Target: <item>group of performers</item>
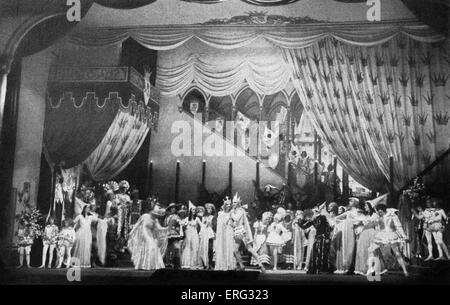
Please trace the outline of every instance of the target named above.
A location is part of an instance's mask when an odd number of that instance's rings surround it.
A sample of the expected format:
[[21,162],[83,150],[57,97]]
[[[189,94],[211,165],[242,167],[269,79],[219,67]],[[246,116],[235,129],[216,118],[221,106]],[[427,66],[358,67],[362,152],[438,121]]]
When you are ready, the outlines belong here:
[[[340,206],[334,202],[321,204],[312,209],[292,211],[284,207],[275,207],[271,210],[262,212],[256,219],[249,219],[247,208],[237,194],[231,199],[226,197],[217,213],[215,205],[208,203],[203,206],[196,206],[191,202],[187,205],[173,203],[164,208],[156,197],[151,197],[146,208],[135,192],[128,196],[129,184],[125,181],[118,183],[109,183],[105,189],[103,209],[92,203],[92,196],[87,188],[81,189],[76,201],[79,212],[73,221],[65,218],[61,229],[49,217],[42,235],[43,248],[41,269],[46,266],[51,269],[55,249],[58,257],[55,267],[70,266],[72,257],[77,259],[82,269],[98,265],[112,267],[117,266],[117,257],[128,251],[135,269],[152,270],[164,268],[172,268],[222,270],[244,270],[243,254],[250,258],[250,264],[257,266],[264,272],[268,268],[275,270],[281,267],[305,273],[368,274],[382,274],[396,262],[406,276],[408,275],[402,249],[410,242],[394,209],[387,208],[386,204],[350,198],[347,206]],[[436,259],[450,259],[449,253],[442,236],[448,218],[443,210],[438,208],[436,199],[429,198],[425,209],[414,208],[414,217],[420,225],[428,243],[428,260],[433,258],[433,238],[439,255]],[[29,267],[29,252],[33,241],[23,228],[17,233],[21,267],[25,253]]]

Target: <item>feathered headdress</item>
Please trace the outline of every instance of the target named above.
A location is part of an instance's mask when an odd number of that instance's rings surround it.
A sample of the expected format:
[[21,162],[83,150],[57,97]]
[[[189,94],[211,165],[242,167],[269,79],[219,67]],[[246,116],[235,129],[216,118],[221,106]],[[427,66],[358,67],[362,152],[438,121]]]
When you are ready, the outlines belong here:
[[241,203],[241,201],[240,196],[239,198],[237,191],[235,195],[233,198],[233,203],[237,202],[235,203]]
[[189,208],[189,211],[193,209],[196,209],[196,206],[189,200],[188,204]]

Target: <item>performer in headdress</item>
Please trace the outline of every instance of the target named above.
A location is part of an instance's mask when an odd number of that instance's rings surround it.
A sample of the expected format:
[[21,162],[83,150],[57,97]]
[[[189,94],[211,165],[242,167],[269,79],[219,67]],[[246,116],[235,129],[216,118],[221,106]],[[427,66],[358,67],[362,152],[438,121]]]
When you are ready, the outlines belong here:
[[129,239],[127,244],[127,248],[131,254],[131,258],[133,262],[135,269],[152,270],[161,269],[165,267],[163,259],[163,254],[166,252],[168,231],[166,227],[161,226],[160,220],[165,214],[165,210],[157,204],[155,204],[150,213],[143,214],[134,226],[129,235]]
[[[401,243],[407,241],[408,239],[404,232],[403,228],[397,215],[396,214],[397,209],[387,209],[386,204],[380,203],[375,208],[379,217],[375,222],[379,226],[380,230],[375,236],[373,241],[369,249],[369,262],[372,261],[371,257],[377,256],[378,251],[375,250],[382,248],[387,248],[383,250],[391,250],[394,252],[395,256],[405,275],[408,276],[408,274],[402,254],[400,248]],[[377,272],[372,270],[371,266],[370,264],[368,272]]]
[[119,183],[119,189],[116,195],[118,202],[118,235],[119,241],[122,246],[122,252],[126,244],[126,240],[128,239],[128,234],[129,230],[128,219],[129,208],[131,203],[131,198],[127,193],[130,187],[129,183],[125,179]]
[[237,193],[233,198],[232,206],[229,223],[234,231],[234,254],[241,270],[245,270],[239,250],[240,245],[243,243],[246,248],[251,255],[259,262],[258,264],[262,272],[266,271],[263,265],[259,260],[257,253],[252,249],[253,239],[251,230],[245,210],[242,207],[242,203],[240,198]]
[[168,244],[167,249],[165,255],[165,261],[167,266],[177,269],[181,267],[181,242],[183,237],[182,234],[182,229],[180,224],[181,220],[177,212],[180,205],[178,204],[172,203],[166,208],[167,214],[165,221],[165,225],[168,229]]
[[285,230],[285,229],[282,223],[282,214],[276,213],[273,218],[273,221],[270,225],[268,229],[268,236],[266,241],[268,246],[271,251],[273,263],[273,270],[277,270],[278,266],[278,254],[281,254],[283,247],[285,243],[284,239],[282,238],[282,234]]
[[213,228],[215,219],[215,208],[212,203],[205,204],[204,214],[200,213],[201,223],[199,235],[200,241],[200,252],[199,250],[200,262],[203,264],[204,268],[212,269],[213,255],[214,255],[213,248],[215,233]]
[[226,197],[223,202],[222,210],[218,212],[217,223],[215,250],[216,257],[215,262],[215,270],[235,270],[236,266],[236,259],[234,255],[234,244],[233,229],[230,224],[231,208],[232,204],[230,199]]

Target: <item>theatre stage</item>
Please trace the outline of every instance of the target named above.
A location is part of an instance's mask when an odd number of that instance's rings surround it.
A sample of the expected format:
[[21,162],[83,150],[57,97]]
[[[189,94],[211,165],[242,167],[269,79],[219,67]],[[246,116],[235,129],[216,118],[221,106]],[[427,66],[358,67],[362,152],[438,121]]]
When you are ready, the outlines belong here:
[[246,271],[214,271],[192,270],[178,270],[166,269],[155,271],[137,271],[132,268],[99,268],[81,269],[80,282],[69,282],[67,278],[67,269],[52,269],[24,268],[20,269],[8,268],[2,272],[1,283],[6,284],[54,284],[58,285],[75,284],[79,285],[88,284],[151,285],[212,285],[216,284],[235,285],[302,285],[331,284],[335,285],[372,284],[393,285],[414,284],[450,284],[450,262],[443,262],[431,267],[409,267],[410,276],[406,278],[398,271],[383,275],[380,282],[369,282],[366,277],[357,275],[317,274],[319,275],[304,274],[290,270],[280,270],[276,271],[268,270],[265,274],[253,269],[246,269]]

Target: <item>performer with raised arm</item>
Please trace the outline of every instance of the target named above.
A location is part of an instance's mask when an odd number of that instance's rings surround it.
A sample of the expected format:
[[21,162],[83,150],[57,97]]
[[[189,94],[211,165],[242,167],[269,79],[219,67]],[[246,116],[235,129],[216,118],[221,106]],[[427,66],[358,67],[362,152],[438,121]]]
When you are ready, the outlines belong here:
[[242,203],[240,198],[237,193],[233,198],[232,207],[230,214],[229,225],[233,228],[234,240],[234,254],[239,265],[240,270],[245,270],[239,250],[241,243],[243,243],[246,248],[257,261],[261,271],[265,272],[265,268],[259,260],[257,253],[252,249],[253,239],[251,230],[245,210],[242,207]]
[[47,252],[49,254],[48,267],[49,268],[51,268],[53,259],[53,255],[57,244],[57,240],[59,231],[58,226],[54,224],[54,218],[50,217],[44,230],[44,233],[42,237],[43,239],[43,243],[42,262],[41,266],[38,268],[45,268],[45,264],[47,256]]
[[135,269],[152,270],[165,268],[163,258],[167,245],[167,239],[168,231],[166,227],[161,226],[160,220],[165,214],[165,210],[156,203],[149,213],[143,214],[130,232],[127,247],[131,254],[131,258],[133,262]]

